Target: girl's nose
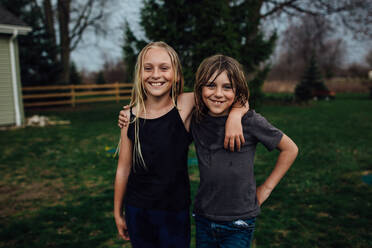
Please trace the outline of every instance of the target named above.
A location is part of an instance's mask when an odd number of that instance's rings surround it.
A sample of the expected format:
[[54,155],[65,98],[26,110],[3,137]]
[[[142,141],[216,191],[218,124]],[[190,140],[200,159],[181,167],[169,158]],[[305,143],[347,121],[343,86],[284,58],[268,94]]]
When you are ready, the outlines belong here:
[[160,75],[159,71],[156,67],[153,71],[152,77],[155,78],[159,78],[160,76]]

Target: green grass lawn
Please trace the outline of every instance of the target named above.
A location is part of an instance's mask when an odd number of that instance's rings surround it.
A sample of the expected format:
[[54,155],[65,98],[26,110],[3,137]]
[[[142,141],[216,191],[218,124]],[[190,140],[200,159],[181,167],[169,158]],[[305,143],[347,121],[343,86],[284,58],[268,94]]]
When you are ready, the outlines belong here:
[[[79,105],[74,109],[40,111],[41,114],[71,121],[70,125],[60,126],[36,127],[4,131],[0,131],[0,247],[38,248],[45,247],[130,247],[130,245],[118,239],[112,212],[113,206],[113,186],[116,167],[116,161],[105,151],[105,147],[115,147],[118,141],[120,132],[116,124],[120,104],[110,103]],[[273,102],[261,108],[259,112],[294,140],[300,149],[299,155],[293,166],[263,206],[261,214],[258,218],[253,247],[372,247],[371,233],[372,225],[372,186],[366,184],[361,180],[362,176],[372,172],[372,101],[363,95],[343,95],[330,102],[316,102],[302,106],[277,104]],[[261,144],[256,152],[255,172],[258,185],[262,183],[273,167],[278,151],[268,153]],[[189,167],[192,183],[193,196],[198,188],[198,167],[194,165]],[[196,156],[192,146],[189,156]],[[37,113],[28,111],[27,116]]]

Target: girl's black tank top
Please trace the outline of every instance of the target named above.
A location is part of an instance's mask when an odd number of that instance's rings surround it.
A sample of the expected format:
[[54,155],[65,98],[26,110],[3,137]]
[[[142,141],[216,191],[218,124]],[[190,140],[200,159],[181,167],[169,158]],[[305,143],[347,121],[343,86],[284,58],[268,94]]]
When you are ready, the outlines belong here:
[[[136,207],[152,209],[167,210],[182,210],[188,208],[190,204],[190,187],[187,164],[188,148],[192,140],[191,134],[187,131],[176,107],[161,117],[154,119],[147,119],[139,118],[139,137],[142,155],[145,163],[145,167],[136,160],[132,166],[124,199],[125,203]],[[135,123],[130,123],[127,134],[133,145],[135,140]],[[131,121],[134,117],[130,108]]]

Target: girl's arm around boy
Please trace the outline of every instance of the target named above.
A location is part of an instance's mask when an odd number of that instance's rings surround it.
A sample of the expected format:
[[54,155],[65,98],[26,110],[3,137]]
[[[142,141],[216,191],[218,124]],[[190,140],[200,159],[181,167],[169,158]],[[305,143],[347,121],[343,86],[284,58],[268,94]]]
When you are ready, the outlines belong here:
[[[125,240],[129,240],[129,236],[127,230],[126,222],[123,213],[123,201],[130,172],[132,161],[132,145],[130,140],[127,135],[128,125],[121,129],[121,137],[120,150],[118,164],[115,181],[114,204],[114,216],[119,236]],[[125,113],[128,115],[129,117],[129,113]]]
[[[232,107],[226,122],[225,131],[224,148],[232,151],[236,150],[239,151],[241,147],[245,142],[243,133],[243,129],[241,120],[244,115],[248,112],[249,108],[249,104],[247,101],[243,106],[239,103],[235,103]],[[186,130],[189,131],[190,121],[191,123],[192,110],[195,106],[195,97],[194,92],[188,92],[180,95],[177,100],[178,104],[179,110],[180,115],[184,123]],[[121,128],[128,126],[129,120],[129,112],[128,114],[129,106],[127,105],[122,107],[125,109],[120,111],[118,118],[118,126]]]
[[229,149],[234,152],[234,145],[236,146],[236,150],[239,151],[241,147],[245,142],[244,135],[243,136],[242,117],[248,112],[249,108],[249,105],[248,100],[243,106],[239,103],[234,103],[230,111],[228,118],[226,122],[225,132],[224,147],[225,149]]
[[260,205],[269,197],[272,191],[276,186],[287,171],[290,168],[298,154],[298,147],[287,135],[283,134],[283,136],[277,147],[280,152],[274,168],[270,175],[267,178],[263,184],[257,188],[256,195],[257,193],[257,199]]

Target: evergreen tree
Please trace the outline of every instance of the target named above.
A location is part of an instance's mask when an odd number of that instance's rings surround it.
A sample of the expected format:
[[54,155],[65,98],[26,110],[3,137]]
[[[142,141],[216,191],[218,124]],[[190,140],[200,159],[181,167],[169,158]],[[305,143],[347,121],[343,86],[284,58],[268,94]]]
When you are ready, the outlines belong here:
[[317,92],[321,92],[328,91],[328,90],[323,81],[321,73],[319,68],[318,67],[316,59],[315,54],[313,53],[309,61],[309,65],[305,71],[303,76],[299,84],[296,86],[295,91],[295,96],[297,101],[301,102],[310,100],[314,95]]
[[25,35],[19,35],[18,37],[21,71],[20,70],[22,85],[44,85],[56,83],[59,74],[61,70],[60,65],[53,62],[52,55],[56,53],[57,48],[52,43],[43,26],[43,16],[41,8],[31,1],[25,0],[0,0],[1,5],[15,16],[20,19],[28,25],[32,27],[32,31]]
[[70,77],[69,84],[71,84],[78,85],[82,83],[82,78],[78,71],[77,70],[76,66],[74,62],[71,62],[70,67],[70,72],[69,79]]
[[[141,13],[141,24],[149,41],[164,41],[174,48],[178,53],[182,62],[186,85],[192,86],[194,82],[196,69],[204,58],[218,53],[233,57],[241,63],[247,73],[255,75],[249,83],[251,93],[250,100],[251,108],[254,108],[262,97],[261,87],[268,71],[269,67],[265,66],[258,68],[272,53],[276,37],[274,33],[266,39],[259,28],[260,18],[254,14],[260,6],[260,1],[240,1],[239,5],[236,1],[216,0],[195,1],[188,0],[146,0]],[[127,25],[124,50],[124,57],[130,71],[130,65],[134,64],[138,52],[147,42],[143,40],[137,40]]]
[[100,84],[101,85],[106,84],[106,79],[105,81],[104,75],[102,71],[100,71],[97,75],[96,80],[96,84]]
[[125,64],[128,69],[127,78],[126,77],[126,82],[133,82],[134,78],[134,73],[137,56],[137,54],[141,48],[145,46],[146,42],[141,42],[137,40],[133,33],[130,29],[128,24],[126,21],[125,25],[124,36],[124,44],[122,48],[123,49],[124,61]]

